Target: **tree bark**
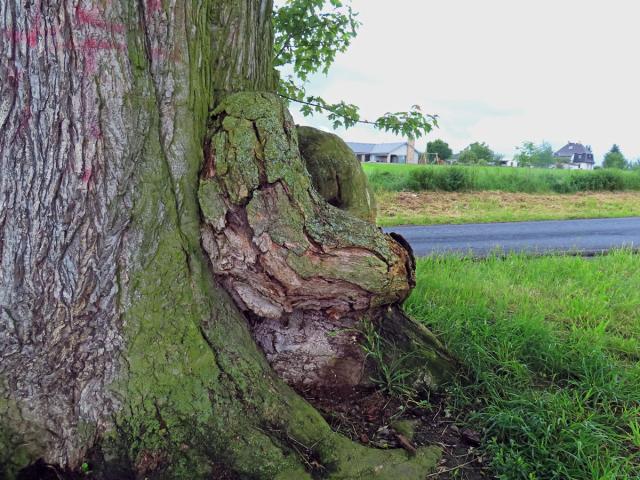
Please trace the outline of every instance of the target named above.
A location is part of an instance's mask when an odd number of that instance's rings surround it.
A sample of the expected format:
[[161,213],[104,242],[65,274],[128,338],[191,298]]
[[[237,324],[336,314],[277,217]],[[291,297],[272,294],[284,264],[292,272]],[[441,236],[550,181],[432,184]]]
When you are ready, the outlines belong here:
[[[10,1],[0,2],[0,283],[0,471],[10,478],[36,458],[74,470],[89,459],[102,478],[216,478],[226,472],[242,478],[371,478],[419,478],[434,464],[437,451],[427,448],[411,459],[404,452],[368,450],[332,432],[320,415],[281,380],[294,385],[352,384],[361,381],[363,357],[351,333],[363,316],[374,316],[403,300],[411,289],[413,272],[409,252],[374,227],[327,205],[313,190],[298,151],[295,129],[286,109],[272,93],[277,79],[271,65],[271,0],[117,1]],[[447,370],[445,361],[435,368],[434,379]],[[435,358],[444,359],[434,341]]]

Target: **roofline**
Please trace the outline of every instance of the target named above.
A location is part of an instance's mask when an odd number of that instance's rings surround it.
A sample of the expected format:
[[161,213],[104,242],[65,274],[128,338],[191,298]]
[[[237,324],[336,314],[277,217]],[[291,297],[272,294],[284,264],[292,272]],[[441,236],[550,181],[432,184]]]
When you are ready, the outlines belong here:
[[[354,142],[344,142],[351,148],[350,144],[356,143],[366,145],[372,145],[376,147],[380,145],[393,145],[397,144],[399,146],[392,151],[387,153],[387,155],[401,147],[406,146],[413,149],[415,153],[420,154],[425,153],[418,150],[415,146],[416,145],[412,145],[407,141],[403,142],[388,142],[376,143]],[[352,148],[355,154],[374,155],[379,155],[371,152],[357,151]]]

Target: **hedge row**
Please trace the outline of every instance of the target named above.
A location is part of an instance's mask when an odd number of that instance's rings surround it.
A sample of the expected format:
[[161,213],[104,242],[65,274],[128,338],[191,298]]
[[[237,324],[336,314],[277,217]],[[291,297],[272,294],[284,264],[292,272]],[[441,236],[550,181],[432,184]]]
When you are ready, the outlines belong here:
[[479,191],[486,190],[534,193],[572,193],[586,191],[609,191],[640,190],[640,172],[603,169],[588,171],[486,167],[412,165],[381,165],[365,164],[364,168],[374,189],[380,189],[392,191]]

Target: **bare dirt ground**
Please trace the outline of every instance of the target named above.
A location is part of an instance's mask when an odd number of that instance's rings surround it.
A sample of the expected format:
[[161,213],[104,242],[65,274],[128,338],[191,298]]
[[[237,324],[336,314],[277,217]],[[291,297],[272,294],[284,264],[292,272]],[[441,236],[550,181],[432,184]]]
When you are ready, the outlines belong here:
[[334,429],[355,441],[374,448],[403,448],[411,454],[419,447],[429,445],[436,445],[442,448],[443,454],[441,461],[436,471],[428,475],[426,479],[450,480],[448,479],[475,480],[491,478],[488,468],[488,459],[483,456],[479,450],[481,439],[480,433],[464,426],[462,421],[452,417],[444,397],[432,396],[428,402],[407,402],[395,397],[390,397],[375,389],[362,387],[340,392],[314,391],[301,392],[310,403],[320,411]]
[[481,192],[384,192],[378,195],[378,223],[383,226],[409,224],[481,223],[489,222],[574,219],[583,218],[602,218],[640,216],[640,192],[588,192],[572,194],[534,194],[485,191]]

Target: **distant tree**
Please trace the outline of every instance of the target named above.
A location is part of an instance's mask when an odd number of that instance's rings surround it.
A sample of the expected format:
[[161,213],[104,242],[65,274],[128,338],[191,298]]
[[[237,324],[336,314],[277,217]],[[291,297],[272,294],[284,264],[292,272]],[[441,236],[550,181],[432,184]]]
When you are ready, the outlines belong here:
[[628,168],[629,164],[620,150],[619,146],[616,144],[614,144],[609,152],[605,156],[603,163],[603,168],[609,168],[624,169]]
[[513,159],[517,160],[519,166],[528,167],[548,168],[555,163],[554,159],[552,146],[546,142],[537,145],[532,142],[523,142],[521,146],[517,147],[518,153]]
[[429,154],[433,154],[437,153],[440,160],[446,160],[451,157],[453,153],[451,149],[448,144],[444,141],[440,139],[435,140],[427,143],[427,151]]
[[462,151],[461,151],[458,156],[457,163],[470,165],[473,164],[477,164],[479,163],[478,158],[474,152],[470,150],[466,149]]
[[458,159],[458,163],[465,164],[478,164],[485,165],[496,160],[498,157],[485,142],[474,142],[465,148],[460,154]]

